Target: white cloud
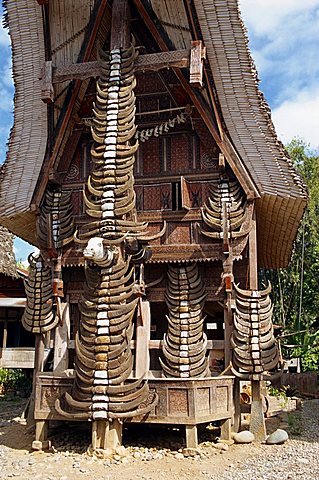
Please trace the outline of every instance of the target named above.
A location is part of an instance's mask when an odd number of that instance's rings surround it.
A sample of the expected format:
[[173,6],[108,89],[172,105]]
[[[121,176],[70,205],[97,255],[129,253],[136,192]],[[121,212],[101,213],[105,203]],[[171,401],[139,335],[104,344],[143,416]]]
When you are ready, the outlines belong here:
[[10,44],[10,38],[8,32],[8,30],[3,27],[2,23],[1,22],[0,29],[0,46],[9,46]]
[[278,134],[285,142],[295,136],[302,137],[314,147],[318,146],[319,142],[317,137],[319,113],[318,103],[319,67],[318,57],[319,45],[319,0],[240,0],[243,18],[248,30],[252,52],[261,80],[261,87],[273,111],[273,116]]
[[[302,15],[310,9],[319,8],[319,0],[240,0],[240,8],[246,23],[250,30],[258,33],[258,35],[271,35],[280,33],[281,29],[287,27],[287,17],[293,18]],[[293,37],[296,32],[291,29],[291,36]]]
[[293,137],[298,137],[302,138],[313,147],[319,150],[319,87],[314,91],[305,91],[299,92],[295,98],[284,102],[276,109],[272,113],[272,118],[276,128],[279,137],[284,143],[288,143]]
[[[0,110],[2,110],[6,112],[10,112],[13,111],[13,101],[12,94],[9,90],[2,87],[1,89],[0,96]],[[10,127],[8,125],[8,131]]]

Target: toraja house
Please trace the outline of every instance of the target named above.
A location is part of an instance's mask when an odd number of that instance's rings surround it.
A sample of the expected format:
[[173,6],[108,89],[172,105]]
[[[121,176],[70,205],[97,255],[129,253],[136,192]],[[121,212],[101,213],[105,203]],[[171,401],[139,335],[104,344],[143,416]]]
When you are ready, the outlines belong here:
[[26,301],[25,297],[24,280],[27,276],[28,272],[21,268],[17,267],[15,257],[13,250],[13,235],[4,227],[0,225],[0,368],[15,368],[32,369],[34,362],[34,335],[24,329],[21,321]]
[[[236,0],[112,0],[37,0],[6,0],[7,22],[12,40],[15,87],[15,114],[1,188],[1,223],[16,234],[40,248],[42,254],[31,258],[30,274],[26,283],[27,303],[23,319],[25,328],[36,335],[35,447],[45,446],[48,419],[92,421],[92,451],[119,445],[123,422],[151,422],[186,425],[186,446],[197,447],[197,424],[220,420],[222,437],[229,438],[231,428],[239,428],[239,380],[252,381],[251,431],[262,441],[266,436],[259,383],[281,373],[280,349],[273,334],[270,285],[258,285],[257,269],[285,267],[289,261],[296,233],[307,202],[307,191],[275,133],[267,105],[258,88],[258,82]],[[53,372],[42,372],[44,339],[50,336],[54,345]]]

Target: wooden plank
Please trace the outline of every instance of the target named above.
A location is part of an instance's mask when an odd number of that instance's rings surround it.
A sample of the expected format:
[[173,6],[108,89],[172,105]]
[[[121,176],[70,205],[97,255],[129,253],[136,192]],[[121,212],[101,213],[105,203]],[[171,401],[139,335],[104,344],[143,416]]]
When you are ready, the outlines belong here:
[[203,86],[203,60],[206,56],[206,49],[203,45],[202,40],[191,41],[190,69],[190,83],[194,86],[199,88]]
[[258,290],[258,276],[257,253],[257,237],[256,216],[256,212],[254,208],[251,224],[252,222],[252,227],[249,234],[249,284],[251,290]]
[[149,369],[149,353],[150,329],[151,318],[150,311],[150,305],[149,301],[144,301],[140,300],[138,306],[137,322],[136,333],[136,337],[135,368],[135,376],[139,378],[147,373]]
[[189,210],[191,207],[191,203],[190,194],[189,192],[188,183],[184,176],[181,176],[181,187],[182,205],[183,209]]
[[121,48],[128,48],[130,44],[130,9],[128,0],[114,0],[112,8],[112,22],[111,31],[110,50]]
[[68,343],[70,335],[70,311],[68,302],[63,302],[61,305],[62,322],[56,327],[55,332],[54,350],[53,371],[58,374],[63,372],[68,369],[69,356],[68,353]]
[[[183,49],[185,50],[180,50],[141,55],[135,61],[135,72],[154,71],[173,67],[180,68],[185,68],[189,66],[190,62],[190,49]],[[57,67],[53,67],[52,76],[52,84],[71,80],[84,80],[91,77],[98,77],[101,73],[100,68],[100,64],[97,60],[90,62],[79,63]]]
[[44,338],[43,334],[36,334],[35,337],[35,350],[34,371],[34,386],[35,384],[37,372],[38,373],[43,371],[44,357]]
[[45,61],[41,72],[41,98],[43,102],[48,104],[53,102],[54,100],[54,90],[52,82],[52,74],[53,76],[52,69],[52,61]]
[[3,335],[2,348],[6,348],[7,344],[8,325],[7,319],[6,321],[5,319],[4,324]]

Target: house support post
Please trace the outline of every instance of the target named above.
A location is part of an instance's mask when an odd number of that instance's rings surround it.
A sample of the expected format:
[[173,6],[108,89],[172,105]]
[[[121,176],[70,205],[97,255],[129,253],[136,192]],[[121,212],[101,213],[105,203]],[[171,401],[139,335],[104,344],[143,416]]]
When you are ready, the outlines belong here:
[[[266,437],[266,431],[265,420],[263,410],[261,390],[261,380],[254,377],[251,381],[252,395],[251,411],[250,430],[254,435],[256,441],[264,441]],[[258,281],[257,258],[257,244],[256,221],[256,211],[254,210],[252,221],[252,228],[249,234],[249,270],[250,290],[258,290]]]
[[121,445],[122,441],[122,423],[118,420],[114,420],[113,422],[102,420],[94,420],[92,427],[92,448],[95,453],[100,450],[110,449],[114,450]]
[[[128,48],[130,44],[130,9],[128,0],[114,0],[112,6],[112,19],[111,28],[110,51],[117,48]],[[112,422],[106,419],[102,419],[100,420],[94,420],[92,426],[92,446],[93,450],[110,448],[114,449],[122,443],[122,422],[116,418]]]
[[138,305],[138,309],[136,331],[136,368],[135,375],[138,379],[142,376],[147,378],[148,374],[149,366],[149,352],[150,330],[150,305],[149,301],[144,300],[143,302],[141,299]]
[[47,439],[48,423],[44,420],[34,420],[35,398],[36,385],[38,374],[43,371],[44,353],[44,335],[40,333],[41,334],[36,334],[35,343],[35,361],[34,365],[33,388],[31,396],[28,413],[27,422],[29,426],[33,425],[35,421],[35,439],[32,443],[32,450],[42,450],[50,448],[51,444]]
[[69,361],[68,348],[68,344],[70,336],[70,320],[69,305],[68,301],[66,302],[61,302],[60,306],[61,320],[62,320],[56,328],[55,330],[54,353],[53,367],[53,371],[58,374],[63,372],[67,370]]

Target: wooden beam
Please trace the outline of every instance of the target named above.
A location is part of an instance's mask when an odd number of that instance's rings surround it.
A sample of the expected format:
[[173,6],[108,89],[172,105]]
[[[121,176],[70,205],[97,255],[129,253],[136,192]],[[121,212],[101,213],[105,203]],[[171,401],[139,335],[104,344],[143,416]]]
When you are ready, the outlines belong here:
[[146,374],[146,378],[149,368],[149,352],[150,330],[151,317],[150,312],[150,303],[147,301],[143,301],[140,299],[138,306],[137,322],[136,327],[136,340],[135,363],[135,376],[138,378]]
[[112,8],[112,22],[111,31],[110,50],[121,48],[128,48],[130,44],[130,23],[131,17],[130,13],[129,0],[114,0]]
[[[252,396],[251,408],[250,425],[250,430],[255,436],[255,440],[260,441],[264,441],[266,437],[266,431],[265,420],[263,410],[263,406],[261,388],[261,382],[258,374],[257,376],[251,380]],[[252,226],[249,236],[249,288],[252,290],[258,290],[258,274],[257,251],[257,240],[256,217],[256,210],[253,211]]]
[[258,276],[257,253],[257,239],[256,216],[256,207],[253,212],[252,223],[252,227],[249,234],[249,288],[252,290],[258,290]]
[[[184,49],[182,50],[170,51],[151,54],[141,55],[135,60],[135,72],[143,71],[157,71],[162,69],[175,67],[180,68],[187,68],[190,64],[190,49]],[[84,80],[91,77],[98,77],[101,72],[99,61],[94,61],[92,62],[79,63],[58,67],[53,67],[52,78],[52,84],[63,82],[70,80]]]
[[52,61],[45,61],[41,72],[41,98],[43,102],[48,104],[53,102],[54,100],[54,91],[52,81]]
[[58,325],[55,330],[54,356],[53,365],[53,370],[55,374],[62,373],[68,369],[69,356],[68,353],[68,343],[70,336],[70,318],[69,305],[68,301],[62,303],[62,307],[61,310],[63,322]]
[[203,60],[206,56],[206,47],[204,47],[202,41],[198,40],[191,42],[191,46],[190,69],[190,84],[196,87],[203,87]]
[[4,322],[3,339],[2,344],[2,348],[6,348],[7,344],[8,325],[8,323],[6,319]]

